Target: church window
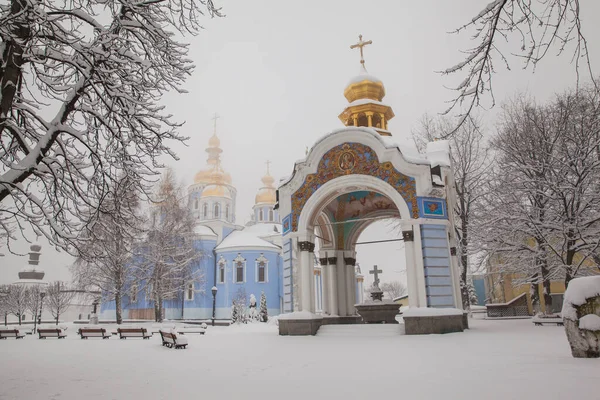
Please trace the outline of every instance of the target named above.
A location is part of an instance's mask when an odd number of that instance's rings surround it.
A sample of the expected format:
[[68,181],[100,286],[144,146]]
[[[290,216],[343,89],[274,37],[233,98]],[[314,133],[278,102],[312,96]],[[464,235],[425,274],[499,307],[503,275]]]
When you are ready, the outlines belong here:
[[225,279],[226,273],[225,275],[226,262],[222,255],[218,263],[219,268],[218,283],[224,284],[225,283]]
[[133,284],[131,288],[130,298],[130,302],[133,303],[137,302],[137,298],[138,288],[136,284]]
[[271,208],[269,211],[269,220],[271,223],[274,219],[274,212]]
[[194,203],[194,208],[197,209],[198,209],[199,203],[198,204],[198,199],[196,199]]
[[256,259],[256,281],[260,283],[264,283],[268,282],[268,261],[264,256],[262,252],[260,255],[261,256]]
[[186,300],[190,301],[194,300],[194,286],[193,282],[192,282],[187,285],[186,294]]
[[214,217],[215,219],[220,217],[219,203],[218,205],[218,203],[214,205]]
[[243,283],[245,280],[245,270],[246,260],[242,257],[240,253],[238,253],[238,256],[233,260],[234,262],[234,282],[237,283]]
[[208,206],[205,202],[204,204],[203,207],[203,214],[204,218],[207,218],[208,214]]
[[261,208],[259,211],[259,221],[263,221],[264,217],[263,219],[263,211]]
[[229,220],[229,206],[227,203],[225,210],[225,219],[228,220]]

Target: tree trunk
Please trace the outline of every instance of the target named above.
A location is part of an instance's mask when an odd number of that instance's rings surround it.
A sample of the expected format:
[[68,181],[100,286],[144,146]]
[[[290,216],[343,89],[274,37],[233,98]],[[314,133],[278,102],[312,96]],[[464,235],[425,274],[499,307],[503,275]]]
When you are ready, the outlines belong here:
[[462,299],[463,309],[468,309],[470,306],[469,292],[467,284],[468,260],[467,245],[468,247],[468,221],[466,220],[466,216],[460,219],[462,220],[461,229],[461,275],[460,277],[461,281],[461,295]]
[[56,325],[60,324],[59,323],[59,315],[60,315],[58,311],[57,310],[56,319]]
[[123,324],[122,323],[122,297],[121,290],[119,289],[118,288],[115,294],[115,303],[116,319],[116,323],[119,325]]

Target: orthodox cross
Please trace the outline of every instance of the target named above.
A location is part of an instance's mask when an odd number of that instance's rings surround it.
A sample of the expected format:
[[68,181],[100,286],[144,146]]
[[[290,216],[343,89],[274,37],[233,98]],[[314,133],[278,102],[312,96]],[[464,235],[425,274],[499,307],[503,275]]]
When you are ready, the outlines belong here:
[[270,173],[270,167],[271,161],[267,160],[266,162],[267,168],[267,175],[271,174]]
[[365,64],[363,53],[363,47],[367,45],[372,44],[372,40],[367,41],[363,41],[362,39],[362,35],[359,35],[359,39],[358,43],[355,44],[350,46],[351,49],[359,48],[360,52],[360,56],[361,58],[360,62],[363,66],[364,68],[364,62]]
[[378,274],[383,272],[377,268],[377,265],[374,265],[374,269],[370,271],[369,272],[369,273],[374,275],[374,286],[379,287],[379,283],[380,281],[378,275]]
[[214,122],[214,134],[216,135],[217,119],[221,118],[220,117],[217,113],[215,113],[212,119]]

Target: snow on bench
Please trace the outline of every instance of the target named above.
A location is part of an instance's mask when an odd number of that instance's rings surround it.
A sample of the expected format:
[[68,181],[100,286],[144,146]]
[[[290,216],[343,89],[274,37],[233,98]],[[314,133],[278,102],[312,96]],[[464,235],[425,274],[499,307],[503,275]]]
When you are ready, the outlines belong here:
[[161,334],[162,344],[164,346],[171,348],[175,347],[175,349],[181,348],[185,349],[188,344],[187,338],[184,336],[179,336],[173,331],[168,331],[160,330],[159,333]]
[[0,339],[6,339],[10,337],[14,337],[16,339],[20,339],[24,337],[26,332],[22,332],[18,329],[3,329],[1,330],[0,331]]
[[206,328],[206,327],[201,325],[198,325],[194,326],[184,326],[181,328],[176,329],[177,333],[184,335],[184,334],[189,333],[197,333],[203,335],[205,334]]
[[132,327],[128,328],[118,328],[117,331],[120,336],[120,339],[125,339],[128,337],[140,337],[144,339],[149,339],[152,335],[152,333],[148,332],[146,328],[140,327],[138,328]]
[[78,330],[78,333],[81,337],[81,339],[87,339],[90,337],[102,337],[103,339],[107,339],[111,337],[111,334],[107,332],[105,328],[93,327],[83,327]]
[[62,339],[66,337],[67,336],[63,329],[59,328],[38,328],[38,334],[40,339],[45,339],[49,337],[57,337],[58,339]]

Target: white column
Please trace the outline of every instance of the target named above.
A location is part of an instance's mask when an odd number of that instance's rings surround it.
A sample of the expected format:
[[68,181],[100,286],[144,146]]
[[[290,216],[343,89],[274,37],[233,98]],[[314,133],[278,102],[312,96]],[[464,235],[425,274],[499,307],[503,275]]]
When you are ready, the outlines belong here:
[[425,284],[424,267],[423,254],[422,249],[421,232],[420,225],[417,224],[413,225],[414,243],[413,250],[414,248],[414,260],[417,289],[417,303],[416,307],[427,307],[426,288]]
[[354,305],[356,304],[356,280],[355,267],[356,259],[355,261],[356,254],[353,250],[344,252],[345,258],[349,260],[349,262],[345,261],[346,279],[346,285],[347,315],[354,315],[356,314]]
[[338,316],[347,316],[347,297],[346,272],[346,268],[344,260],[344,252],[345,251],[341,250],[336,251],[337,263],[337,271],[338,311]]
[[[330,315],[334,316],[338,316],[338,302],[337,269],[337,264],[328,262],[327,268],[328,270],[328,303]],[[327,253],[327,257],[335,257],[335,251]]]
[[402,230],[403,235],[405,250],[407,279],[408,299],[410,307],[418,307],[418,296],[419,291],[418,290],[416,266],[414,243],[414,235],[412,226],[402,226],[403,232]]
[[301,307],[301,311],[307,311],[315,313],[315,302],[314,295],[315,291],[314,280],[314,266],[313,257],[314,243],[307,241],[299,241],[299,255],[301,283],[300,291],[301,295],[300,303]]
[[321,262],[321,296],[323,304],[323,314],[331,314],[331,311],[329,309],[329,268],[326,263]]

